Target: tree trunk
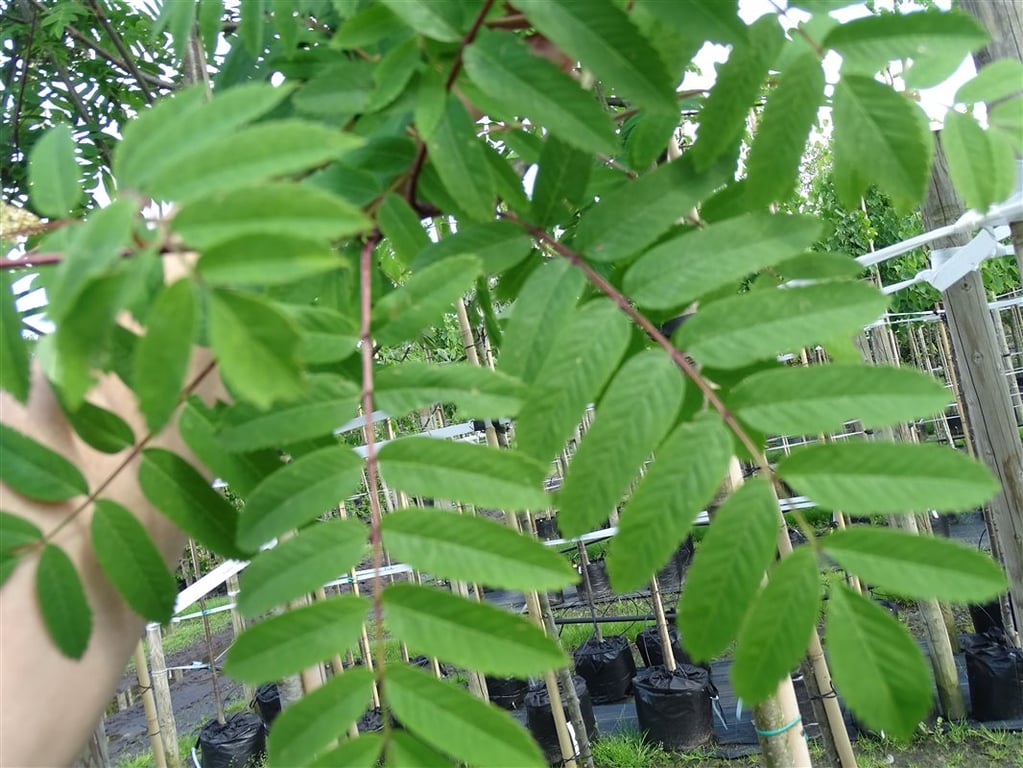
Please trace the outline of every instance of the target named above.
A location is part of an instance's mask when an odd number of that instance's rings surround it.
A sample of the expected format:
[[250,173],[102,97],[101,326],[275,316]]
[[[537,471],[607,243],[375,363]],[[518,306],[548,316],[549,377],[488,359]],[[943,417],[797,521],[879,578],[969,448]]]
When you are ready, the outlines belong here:
[[[971,272],[950,287],[943,295],[954,359],[959,371],[963,399],[978,456],[991,469],[1001,488],[988,505],[988,512],[1009,581],[1011,602],[1017,628],[1023,616],[1023,448],[1010,405],[1009,392],[996,335],[982,280],[979,272]],[[941,148],[940,134],[936,134],[937,153],[923,213],[924,226],[931,230],[958,219],[964,209],[950,181],[947,164]],[[937,249],[963,246],[968,238],[947,238],[934,244]],[[1019,643],[1018,631],[1006,626],[1015,642]]]

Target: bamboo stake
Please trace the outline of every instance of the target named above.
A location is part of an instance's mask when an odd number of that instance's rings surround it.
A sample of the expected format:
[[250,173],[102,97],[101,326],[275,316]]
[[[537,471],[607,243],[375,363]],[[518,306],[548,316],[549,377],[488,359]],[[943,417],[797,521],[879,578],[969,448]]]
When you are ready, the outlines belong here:
[[[359,645],[364,665],[370,672],[374,671],[371,646],[365,624],[364,622],[360,629]],[[352,592],[356,597],[361,594],[354,566],[349,572],[351,580]],[[375,679],[372,688],[372,701],[375,708],[380,708],[380,696]],[[343,520],[348,518],[345,504],[342,500],[338,506],[339,517]]]
[[156,768],[168,768],[163,740],[149,673],[143,644],[141,640],[136,647],[134,655],[137,677],[139,682],[148,729],[148,734]]
[[[941,346],[942,362],[946,373],[946,377],[951,387],[964,437],[964,441],[967,452],[972,457],[976,457],[976,451],[973,441],[972,431],[969,427],[968,418],[964,405],[956,367],[952,357],[949,337],[945,319],[943,316],[938,323]],[[995,537],[991,537],[993,543]]]
[[594,636],[598,643],[603,643],[603,636],[596,612],[594,599],[590,577],[588,571],[589,562],[586,547],[582,541],[577,541],[577,548],[580,560],[580,564],[583,580],[589,610],[593,624]]
[[[222,727],[226,722],[222,696],[216,669],[216,662],[209,620],[206,607],[206,600],[203,596],[199,601],[206,642],[214,697],[218,722]],[[194,573],[197,581],[200,577],[197,551],[194,540],[190,539],[189,544]]]
[[168,765],[172,768],[181,765],[177,730],[166,667],[166,663],[162,643],[161,627],[157,624],[149,624],[146,628],[146,635],[149,648],[150,667],[153,671],[151,675],[151,685]]
[[[934,367],[928,349],[923,327],[919,327],[917,330],[921,352],[928,374],[934,376]],[[939,415],[939,418],[950,446],[955,448],[955,443],[945,410],[943,408]]]
[[[239,581],[237,575],[233,575],[228,578],[227,583],[228,596],[233,604],[231,611],[231,615],[233,638],[235,640],[243,633],[246,627],[245,619],[237,609],[237,600],[239,592]],[[246,701],[252,701],[254,694],[254,687],[246,682],[243,686],[243,692]]]
[[[565,768],[577,768],[573,742],[564,713],[562,699],[555,674],[549,671],[542,675],[551,704],[553,717]],[[480,361],[476,351],[476,345],[463,298],[456,301],[456,312],[465,350],[470,363],[479,366]],[[544,614],[541,601],[546,602],[548,612],[550,607],[546,596],[533,591],[525,593],[527,609],[531,619],[537,626],[544,628]],[[581,716],[575,719],[579,709],[573,680],[569,674],[565,692],[570,712],[574,722],[582,723]],[[580,755],[589,753],[588,735],[583,727],[573,726],[579,746]],[[486,430],[487,445],[493,448],[500,447],[495,429],[489,423]],[[517,532],[521,532],[519,521],[515,514],[505,510],[506,525]],[[591,756],[584,764],[589,768],[593,765]],[[556,631],[551,635],[555,640],[558,636]]]

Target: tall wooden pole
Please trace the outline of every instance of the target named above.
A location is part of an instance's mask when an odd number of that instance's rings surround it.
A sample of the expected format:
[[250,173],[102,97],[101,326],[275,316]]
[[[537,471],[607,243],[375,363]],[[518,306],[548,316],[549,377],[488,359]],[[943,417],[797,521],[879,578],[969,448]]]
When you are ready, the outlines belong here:
[[151,685],[153,692],[168,764],[172,768],[180,765],[180,755],[178,745],[178,735],[171,696],[164,652],[162,645],[162,636],[161,627],[157,624],[149,624],[146,628],[146,636],[149,649],[149,656],[151,668]]
[[[1023,11],[1018,0],[960,0],[960,6],[979,21],[988,31],[991,37],[991,43],[973,54],[974,63],[978,69],[995,60],[1004,58],[1009,59],[1023,60]],[[1015,259],[1021,275],[1023,275],[1023,221],[1010,222],[1011,239],[1015,249]],[[1022,620],[1017,611],[1017,621]]]
[[[1009,592],[1016,623],[1006,627],[1015,644],[1019,644],[1018,626],[1023,620],[1023,447],[1012,411],[998,343],[981,275],[971,271],[942,294],[953,353],[959,371],[963,398],[978,455],[997,478],[1001,488],[989,503],[988,508],[1010,586]],[[958,219],[964,208],[951,183],[947,162],[941,149],[940,133],[935,133],[937,149],[926,201],[922,211],[925,228],[934,229]],[[952,248],[965,245],[967,236],[947,238],[934,244],[934,248]]]
[[148,734],[156,768],[168,768],[166,756],[154,697],[143,643],[140,641],[136,647],[134,658],[148,729]]

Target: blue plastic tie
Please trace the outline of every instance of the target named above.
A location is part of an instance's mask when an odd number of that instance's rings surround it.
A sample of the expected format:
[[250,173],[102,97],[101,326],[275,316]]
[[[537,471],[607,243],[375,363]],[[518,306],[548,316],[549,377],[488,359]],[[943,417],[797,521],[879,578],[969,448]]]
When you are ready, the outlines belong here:
[[755,729],[756,733],[760,736],[767,737],[773,737],[784,733],[801,723],[802,719],[801,715],[796,717],[793,721],[779,728],[766,731]]

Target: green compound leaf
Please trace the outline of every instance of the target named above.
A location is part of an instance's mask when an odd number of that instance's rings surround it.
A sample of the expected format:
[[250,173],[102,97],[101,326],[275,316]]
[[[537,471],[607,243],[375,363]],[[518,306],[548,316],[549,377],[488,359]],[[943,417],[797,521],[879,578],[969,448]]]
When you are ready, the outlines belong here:
[[64,410],[65,417],[82,440],[95,449],[105,453],[117,453],[133,445],[135,439],[134,434],[129,424],[115,413],[92,404],[84,400],[75,411]]
[[596,410],[594,424],[586,434],[572,460],[557,499],[559,528],[568,536],[576,536],[595,528],[622,499],[643,463],[671,428],[682,402],[684,380],[681,373],[667,355],[660,349],[646,351],[628,360],[611,381]]
[[512,114],[527,116],[537,125],[542,125],[560,139],[587,153],[615,154],[617,146],[613,124],[608,113],[602,109],[595,99],[553,63],[532,53],[526,44],[513,34],[505,32],[488,32],[484,30],[466,50],[464,56],[466,71],[475,83]]
[[0,480],[17,492],[29,498],[47,502],[63,501],[89,492],[88,483],[78,468],[61,455],[6,425],[0,423],[0,455],[3,459],[0,463]]
[[816,445],[795,453],[779,462],[777,473],[801,493],[810,497],[819,505],[828,509],[840,509],[849,514],[860,515],[926,512],[933,509],[948,512],[966,511],[982,504],[998,491],[998,484],[986,466],[963,454],[938,445],[872,442],[850,442],[840,444]]
[[278,679],[318,663],[342,652],[355,641],[370,609],[370,603],[362,597],[344,596],[330,598],[267,619],[251,627],[238,637],[228,652],[224,668],[225,673],[234,679],[257,684]]
[[716,512],[711,526],[691,566],[679,604],[678,623],[688,651],[695,661],[711,660],[725,650],[738,633],[746,614],[758,591],[764,575],[775,555],[778,528],[777,503],[768,482],[762,478],[755,478],[734,492]]
[[393,415],[402,414],[437,403],[454,403],[460,416],[469,417],[492,418],[496,416],[511,417],[517,415],[526,389],[523,383],[512,377],[494,370],[465,363],[449,363],[441,366],[418,362],[409,362],[385,368],[376,374],[374,382],[375,403],[381,409]]
[[[325,684],[286,707],[274,721],[268,743],[269,761],[271,765],[284,766],[305,765],[316,755],[345,733],[346,729],[366,710],[372,696],[373,674],[367,668],[353,668],[333,677]],[[351,765],[338,762],[333,765]]]
[[235,542],[238,525],[238,512],[227,500],[211,487],[208,481],[184,459],[166,450],[153,448],[143,451],[138,473],[138,479],[143,493],[152,504],[187,534],[219,554],[238,559],[246,559],[246,551],[238,547]]
[[826,621],[826,634],[829,659],[835,685],[848,705],[865,724],[877,730],[884,730],[896,738],[908,739],[933,706],[932,687],[929,667],[915,641],[906,628],[886,610],[839,583],[831,589]]
[[232,133],[211,143],[205,143],[196,151],[180,159],[174,166],[166,168],[148,182],[147,190],[154,198],[182,202],[220,192],[253,186],[265,180],[286,176],[328,162],[362,145],[363,139],[349,133],[344,133],[321,124],[295,119],[287,119],[257,124]]
[[4,511],[0,511],[0,553],[10,554],[22,547],[41,541],[43,537],[41,530],[33,523],[17,515]]
[[92,544],[98,561],[106,576],[129,605],[141,616],[151,621],[165,623],[171,618],[177,594],[177,582],[165,564],[163,557],[142,525],[129,510],[113,501],[101,499],[97,501],[90,526]]
[[157,433],[167,424],[178,404],[188,367],[198,315],[195,288],[191,280],[183,279],[172,284],[159,295],[146,317],[147,333],[136,343],[132,377],[132,384],[150,432]]
[[75,158],[75,143],[70,126],[61,124],[49,129],[34,144],[30,153],[28,170],[30,195],[32,206],[39,214],[52,218],[64,217],[73,211],[83,197],[83,190],[80,181],[81,170]]
[[426,140],[429,156],[444,186],[470,218],[481,221],[488,221],[493,218],[496,193],[495,183],[489,169],[484,146],[476,136],[476,127],[471,117],[457,96],[450,94],[443,114],[435,129]]
[[[926,115],[919,106],[887,86],[869,77],[846,75],[836,84],[834,99],[834,176],[840,201],[849,208],[858,206],[860,198],[872,183],[891,196],[897,210],[908,210],[924,198],[934,149]],[[862,163],[865,156],[873,158],[869,164]]]
[[210,472],[226,482],[239,497],[246,498],[250,492],[265,476],[279,465],[280,457],[277,452],[252,450],[242,453],[233,453],[226,448],[222,439],[217,433],[218,415],[214,409],[207,408],[198,397],[193,396],[183,407],[178,418],[178,429],[183,440],[195,456]]
[[843,568],[866,582],[903,597],[923,599],[932,598],[953,602],[982,603],[1001,594],[1008,586],[1006,578],[998,564],[982,552],[954,541],[928,536],[920,536],[892,529],[856,527],[836,532],[822,541],[825,552]]
[[395,584],[386,588],[382,597],[386,621],[392,632],[416,651],[460,666],[494,675],[524,677],[565,665],[568,661],[559,645],[526,619],[509,613],[504,609],[469,600],[447,591],[407,584]]
[[514,510],[541,509],[549,502],[542,488],[544,467],[523,454],[460,442],[453,442],[423,437],[409,437],[393,441],[382,448],[379,455],[380,469],[389,486],[403,490],[411,495],[444,499],[500,509]]
[[173,171],[183,160],[236,133],[241,126],[267,112],[293,92],[291,87],[275,87],[267,83],[249,83],[221,91],[210,101],[206,101],[206,89],[200,86],[185,90],[168,99],[162,99],[152,108],[143,112],[125,126],[123,141],[118,144],[115,160],[115,175],[122,188],[146,191],[153,179]]
[[854,258],[847,254],[841,253],[815,252],[810,251],[787,259],[776,266],[776,271],[783,279],[790,280],[804,279],[809,280],[829,280],[855,278],[862,274],[863,268]]
[[485,518],[465,516],[437,510],[433,511],[407,509],[399,510],[384,517],[382,527],[387,548],[393,557],[440,578],[474,582],[498,588],[518,590],[545,590],[558,589],[575,582],[578,576],[565,558],[531,538]]
[[301,393],[304,387],[298,359],[299,335],[292,321],[269,302],[255,295],[218,289],[210,295],[209,330],[211,345],[217,356],[220,373],[228,387],[260,409],[267,409],[277,401],[292,399]]
[[706,40],[723,44],[738,44],[744,42],[747,35],[747,27],[737,15],[737,0],[688,0],[684,13],[680,13],[672,5],[661,0],[638,0],[635,6],[655,15],[660,23],[672,26],[685,38],[695,37],[701,42]]
[[1007,98],[1023,90],[1023,62],[1013,59],[999,59],[988,64],[981,69],[976,76],[961,86],[956,93],[954,99],[958,103],[992,102]]
[[737,695],[750,703],[763,701],[775,691],[779,682],[791,673],[805,653],[810,636],[818,617],[820,602],[820,581],[815,555],[811,547],[799,547],[775,565],[768,581],[746,614],[738,635],[732,677]]
[[509,766],[534,766],[540,768],[546,764],[538,747],[526,730],[505,713],[494,706],[483,702],[452,684],[438,680],[423,670],[402,666],[392,666],[387,671],[387,695],[396,717],[406,729],[426,743],[472,765],[482,768],[505,768]]
[[867,428],[883,427],[939,413],[949,404],[950,394],[941,383],[931,377],[910,368],[856,365],[829,365],[827,366],[789,367],[757,373],[742,381],[731,393],[728,404],[743,421],[766,433],[799,435],[842,431],[846,422],[857,419]]
[[384,745],[382,734],[374,733],[361,733],[357,738],[344,741],[340,746],[323,754],[309,765],[313,768],[335,768],[340,765],[349,768],[377,768]]
[[[553,350],[539,370],[518,420],[516,429],[519,449],[538,462],[546,464],[560,451],[572,433],[586,407],[599,393],[614,373],[628,345],[631,330],[624,314],[610,301],[599,299],[583,305],[554,338]],[[559,354],[560,350],[573,349],[572,355]]]
[[999,103],[990,109],[988,113],[988,121],[990,128],[997,130],[1011,141],[1018,152],[1023,152],[1023,141],[1020,137],[1023,133],[1023,96]]
[[[803,152],[812,127],[816,124],[818,109],[824,100],[825,77],[819,57],[813,52],[801,55],[782,71],[776,88],[768,97],[748,158],[746,194],[750,205],[757,206],[787,199],[796,184]],[[746,241],[753,245],[757,240],[751,237]]]
[[377,343],[384,346],[400,343],[417,334],[430,324],[439,320],[443,313],[472,286],[482,267],[481,261],[472,255],[452,257],[432,265],[413,275],[404,285],[388,294],[378,301],[373,309],[372,321],[374,338]]
[[643,107],[654,112],[666,112],[675,110],[674,86],[661,59],[624,11],[606,0],[520,0],[515,6],[525,14],[536,29],[574,59],[579,61]]
[[[871,285],[855,282],[843,282],[756,291],[720,300],[704,306],[674,334],[677,345],[707,366],[718,368],[733,369],[805,346],[851,335],[879,317],[887,308],[888,298]],[[757,327],[757,334],[748,333],[751,327]]]
[[16,299],[12,292],[13,274],[6,269],[0,277],[0,389],[8,392],[22,403],[27,403],[30,389],[30,368],[28,347],[22,335],[22,321],[16,307]]
[[340,198],[314,186],[303,184],[269,183],[195,199],[183,206],[173,220],[173,228],[190,246],[203,249],[246,235],[274,235],[329,240],[366,232],[372,228],[372,221],[360,210]]
[[420,216],[403,198],[394,193],[388,193],[381,201],[377,209],[377,220],[382,233],[388,240],[398,258],[406,265],[411,264],[414,257],[421,251],[431,245],[431,241],[422,224]]
[[543,145],[532,200],[533,217],[540,226],[567,222],[574,214],[574,208],[580,204],[585,195],[594,161],[589,154],[573,147],[552,135],[547,137]]
[[985,131],[971,115],[951,111],[946,114],[941,139],[949,167],[949,174],[966,207],[985,212],[991,205],[1007,199],[1012,192],[1016,181],[1015,156],[1010,140],[997,131]]
[[584,254],[588,260],[599,262],[614,262],[639,252],[652,243],[698,203],[727,179],[723,169],[716,167],[703,172],[696,172],[690,155],[673,162],[667,163],[607,194],[582,217],[573,246]]
[[575,307],[585,283],[585,276],[564,259],[540,265],[531,275],[518,293],[504,335],[498,370],[520,379],[528,385],[535,382],[543,364],[554,348],[551,330],[563,328],[575,314]]
[[492,221],[485,224],[467,224],[456,233],[422,248],[412,261],[412,269],[416,271],[446,258],[462,255],[474,255],[482,261],[484,274],[494,274],[502,272],[516,265],[526,257],[532,248],[532,241],[517,224],[506,221]]
[[[300,332],[300,358],[308,364],[336,362],[346,359],[356,352],[359,332],[355,321],[329,308],[286,304],[277,306],[296,323]],[[311,378],[317,378],[315,374]]]
[[197,270],[207,284],[218,286],[245,285],[273,285],[290,283],[328,271],[343,268],[347,265],[328,244],[291,235],[247,235],[222,242],[205,250],[197,265]]
[[302,595],[313,592],[324,584],[353,568],[361,559],[366,549],[367,528],[360,520],[329,520],[311,525],[269,550],[260,553],[241,574],[238,610],[248,616],[257,616]]
[[417,766],[417,768],[449,768],[455,764],[448,758],[406,732],[396,730],[392,732],[391,741],[388,748],[386,766],[390,767],[407,766]]
[[684,306],[699,297],[769,266],[774,266],[810,247],[822,235],[823,227],[816,217],[800,215],[784,216],[754,213],[723,221],[667,241],[641,256],[626,272],[623,284],[625,292],[641,306],[656,309],[667,309]]
[[[383,0],[384,5],[403,22],[420,34],[442,42],[459,42],[462,38],[463,7],[455,0]],[[389,19],[389,24],[393,27],[393,20]]]
[[744,45],[734,47],[728,59],[719,69],[715,84],[700,114],[700,123],[697,141],[693,148],[696,170],[705,171],[718,159],[735,151],[745,127],[745,119],[751,103],[756,99],[762,84],[783,46],[785,39],[784,33],[776,17],[770,14],[760,18],[749,27],[749,41]]
[[612,583],[619,593],[640,588],[665,564],[689,531],[695,517],[711,501],[727,470],[732,453],[732,438],[723,423],[716,415],[707,414],[680,426],[656,449],[654,460],[622,512],[617,535],[611,541],[608,559],[608,568]]
[[349,496],[362,479],[363,461],[350,447],[338,445],[319,449],[288,463],[267,476],[249,495],[238,525],[238,542],[244,548],[254,550],[271,539],[293,528],[304,525],[337,505],[338,501]]
[[36,586],[37,600],[45,624],[53,642],[64,656],[74,659],[80,659],[88,646],[92,627],[92,612],[76,568],[66,553],[58,547],[48,544],[43,548],[36,568]]
[[843,73],[856,72],[872,76],[895,59],[913,59],[913,65],[907,72],[908,80],[916,77],[909,87],[918,88],[932,87],[941,83],[957,69],[964,57],[984,44],[989,39],[982,26],[968,14],[931,11],[917,13],[898,13],[874,15],[850,21],[835,27],[822,41],[823,46],[841,53]]
[[235,407],[233,414],[228,416],[220,438],[227,449],[242,452],[281,446],[327,435],[354,417],[359,403],[360,391],[352,382],[327,374],[317,374],[309,377],[310,384],[307,391],[301,398],[278,403],[270,411],[257,411],[253,408]]

